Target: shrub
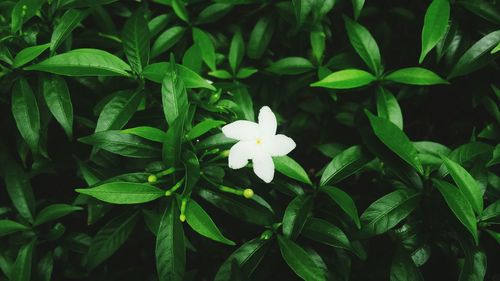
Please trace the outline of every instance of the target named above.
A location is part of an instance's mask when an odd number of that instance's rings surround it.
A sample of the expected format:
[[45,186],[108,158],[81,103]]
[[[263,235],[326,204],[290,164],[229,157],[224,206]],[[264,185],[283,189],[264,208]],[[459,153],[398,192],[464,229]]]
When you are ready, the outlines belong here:
[[500,206],[500,129],[498,56],[500,48],[500,11],[497,1],[480,0],[458,1],[439,0],[425,1],[304,0],[285,1],[245,0],[164,0],[142,1],[92,0],[5,0],[0,3],[0,177],[0,280],[151,280],[170,281],[193,280],[462,280],[499,280]]

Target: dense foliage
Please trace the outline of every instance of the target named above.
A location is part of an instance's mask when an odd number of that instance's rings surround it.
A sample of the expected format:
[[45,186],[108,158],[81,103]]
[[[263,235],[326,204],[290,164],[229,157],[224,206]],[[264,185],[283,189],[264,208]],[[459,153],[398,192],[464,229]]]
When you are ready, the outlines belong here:
[[[500,144],[500,77],[496,58],[500,52],[500,8],[496,0],[369,1],[359,0],[169,0],[137,1],[97,0],[1,0],[0,5],[0,257],[0,280],[150,280],[171,281],[194,280],[385,280],[398,281],[429,280],[500,280]],[[261,107],[268,105],[278,118],[278,131],[292,138],[298,146],[287,156],[273,157],[276,173],[271,183],[265,183],[253,173],[251,166],[236,170],[228,168],[228,149],[236,142],[222,134],[221,127],[237,120],[255,121]]]

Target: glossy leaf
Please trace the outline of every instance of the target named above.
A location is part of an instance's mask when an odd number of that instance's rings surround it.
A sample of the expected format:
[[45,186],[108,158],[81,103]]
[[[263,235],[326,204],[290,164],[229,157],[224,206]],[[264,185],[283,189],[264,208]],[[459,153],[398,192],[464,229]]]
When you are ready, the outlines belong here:
[[40,225],[50,221],[56,220],[72,213],[76,211],[78,211],[82,210],[82,208],[77,206],[74,206],[66,204],[54,204],[48,206],[40,211],[37,215],[35,219],[34,225]]
[[307,195],[301,195],[294,198],[288,205],[283,216],[283,234],[290,239],[295,240],[301,232],[309,217],[312,210],[313,204],[312,197]]
[[23,24],[33,17],[43,4],[45,0],[19,0],[15,5],[12,10],[11,15],[11,32],[14,33],[18,32],[22,28]]
[[152,201],[164,196],[165,192],[157,187],[151,185],[139,183],[125,182],[109,182],[92,188],[82,189],[76,189],[77,192],[88,195],[105,202],[115,204],[138,204]]
[[130,66],[122,60],[114,55],[105,51],[96,49],[74,49],[74,50],[51,57],[37,64],[26,67],[23,69],[47,72],[61,75],[70,76],[129,76]]
[[[200,76],[195,72],[188,68],[182,65],[177,64],[177,70],[178,74],[181,78],[185,84],[186,88],[204,88],[215,91],[215,88],[205,79]],[[171,64],[166,62],[160,62],[151,64],[145,67],[142,74],[147,79],[153,81],[157,83],[162,83],[165,74],[171,71]]]
[[225,124],[227,122],[216,120],[210,119],[206,119],[194,126],[188,133],[186,137],[189,140],[193,140],[213,129],[221,126]]
[[215,48],[212,41],[207,33],[202,30],[197,28],[193,28],[192,34],[194,42],[198,45],[201,51],[202,58],[203,60],[210,69],[210,70],[215,71],[216,69],[216,65]]
[[48,76],[43,79],[43,95],[46,103],[50,111],[59,124],[61,125],[69,139],[72,139],[73,135],[73,106],[70,95],[68,87],[64,79],[60,77],[56,76]]
[[381,141],[391,150],[395,153],[402,159],[414,168],[421,174],[423,174],[423,169],[417,152],[413,144],[404,133],[404,132],[391,122],[384,118],[374,116],[373,114],[366,110],[365,109],[365,113],[368,117],[372,128],[375,134],[378,138]]
[[412,259],[409,253],[405,249],[401,248],[397,250],[392,262],[390,276],[390,281],[422,281],[424,280],[418,268]]
[[267,226],[277,221],[274,214],[267,208],[253,200],[249,200],[238,196],[227,195],[207,189],[203,189],[199,191],[200,198],[201,197],[216,207],[241,220],[258,225]]
[[448,82],[437,75],[433,72],[424,68],[416,67],[409,67],[394,71],[385,76],[385,80],[404,84],[413,85],[427,85],[444,84],[448,84]]
[[124,25],[122,39],[123,37],[123,48],[129,62],[133,70],[137,73],[142,73],[143,67],[148,64],[149,59],[150,45],[149,30],[144,16],[144,12],[139,8],[127,21]]
[[249,38],[247,53],[249,57],[253,59],[257,59],[261,57],[266,50],[272,38],[274,32],[275,26],[275,22],[272,16],[264,16],[259,19],[252,30],[250,36],[250,40]]
[[312,87],[321,87],[333,89],[347,89],[356,88],[368,85],[376,80],[376,77],[368,72],[362,70],[356,69],[348,69],[339,71],[330,74],[319,81],[311,84]]
[[52,33],[50,44],[50,50],[53,51],[57,50],[61,43],[69,37],[73,31],[87,15],[88,12],[74,9],[68,9],[63,15],[60,20],[55,27]]
[[322,175],[320,182],[322,186],[336,183],[346,178],[360,170],[370,159],[363,151],[362,146],[353,146],[349,148],[336,155],[331,161],[325,168]]
[[325,220],[311,217],[307,221],[302,232],[303,235],[308,238],[323,244],[334,247],[349,250],[351,250],[351,245],[349,240],[346,235],[341,229],[329,222]]
[[376,94],[377,113],[379,117],[385,118],[395,124],[399,129],[403,130],[403,118],[402,114],[401,109],[396,98],[387,90],[383,88],[378,88]]
[[166,137],[166,133],[163,131],[159,129],[153,127],[145,126],[139,126],[141,127],[136,127],[127,129],[120,131],[123,133],[135,135],[148,140],[156,142],[163,143]]
[[243,56],[245,52],[245,46],[243,40],[243,38],[241,32],[236,32],[233,37],[231,43],[228,57],[230,66],[234,74],[236,72],[240,65],[243,58]]
[[39,45],[26,48],[20,51],[15,57],[12,65],[14,68],[18,68],[30,62],[35,59],[40,55],[47,49],[48,49],[50,45],[49,43],[47,44]]
[[312,183],[307,174],[305,170],[296,161],[291,158],[287,156],[282,156],[280,157],[273,157],[273,161],[277,171],[288,177],[307,184],[312,185]]
[[135,158],[159,158],[161,155],[161,150],[148,141],[137,136],[116,131],[111,130],[96,133],[92,135],[80,138],[77,140],[86,144],[92,145],[96,148],[105,150],[123,156]]
[[0,220],[0,237],[8,235],[19,231],[27,230],[30,229],[26,226],[17,222],[10,220],[5,220],[7,219],[3,220]]
[[457,163],[447,157],[443,156],[443,162],[450,174],[462,193],[467,199],[477,214],[481,214],[483,210],[483,193],[481,189],[475,179],[461,166]]
[[172,200],[166,209],[161,219],[156,238],[156,247],[155,251],[156,257],[156,265],[159,281],[180,281],[184,280],[184,276],[186,264],[186,254],[184,233],[182,225],[179,219],[179,211],[174,201]]
[[419,59],[419,63],[422,63],[428,53],[432,50],[445,34],[449,19],[450,13],[450,4],[448,0],[433,0],[427,9],[424,20],[421,39],[422,40],[420,57]]
[[183,36],[186,31],[186,27],[177,26],[173,26],[161,33],[152,45],[151,49],[150,58],[154,58],[166,52],[172,48]]
[[490,33],[481,38],[481,39],[472,45],[458,60],[449,74],[449,78],[452,78],[468,74],[482,67],[487,63],[492,60],[493,56],[489,53],[500,41],[500,30],[498,30]]
[[224,262],[220,267],[215,276],[214,281],[227,281],[231,280],[231,265],[235,263],[239,266],[244,273],[248,276],[252,274],[257,268],[267,252],[269,244],[266,240],[262,240],[257,238],[249,241],[244,244],[230,255]]
[[183,112],[187,111],[188,107],[188,101],[186,89],[182,80],[179,76],[176,70],[172,70],[171,66],[171,71],[167,72],[164,77],[161,90],[162,96],[162,100],[163,110],[167,123],[171,126],[177,117]]
[[304,58],[300,57],[288,57],[277,61],[271,64],[266,70],[272,73],[280,75],[295,75],[304,73],[314,69],[313,64],[308,60]]
[[34,240],[20,247],[18,254],[13,267],[10,273],[12,281],[30,281],[32,274],[33,257],[35,249],[35,245],[36,241]]
[[126,212],[110,221],[100,229],[92,239],[87,256],[87,268],[91,269],[95,268],[108,259],[126,242],[134,229],[138,219],[138,213],[134,213]]
[[354,222],[358,228],[361,228],[361,225],[358,213],[357,208],[352,198],[345,192],[340,189],[334,187],[328,186],[323,186],[319,189],[328,196],[330,200],[339,206]]
[[33,152],[37,152],[40,138],[40,116],[38,104],[32,89],[25,78],[21,78],[15,84],[12,91],[12,113],[19,131],[21,135]]
[[409,190],[398,190],[390,193],[373,202],[363,213],[360,218],[362,225],[362,231],[367,234],[376,235],[384,233],[395,226],[409,215],[417,206],[420,200],[420,194],[414,191],[407,189]]
[[284,236],[278,235],[279,247],[284,260],[293,271],[305,281],[320,281],[327,280],[327,277],[324,272],[307,252],[297,244]]
[[379,48],[375,40],[369,31],[363,26],[347,17],[344,17],[345,25],[350,42],[353,47],[372,72],[377,75],[382,73],[383,70]]
[[235,243],[227,238],[223,235],[210,217],[197,202],[192,199],[188,202],[186,209],[186,218],[187,222],[193,230],[206,237],[218,242],[229,245],[235,245]]
[[467,229],[472,235],[477,245],[478,242],[478,238],[476,220],[472,207],[461,191],[453,185],[447,182],[438,180],[433,180],[434,185],[440,192],[444,198],[447,204],[457,218]]
[[144,94],[142,91],[120,91],[115,95],[114,95],[110,101],[106,103],[101,112],[97,121],[95,132],[100,132],[110,130],[118,130],[124,127],[127,123],[132,117],[135,113]]

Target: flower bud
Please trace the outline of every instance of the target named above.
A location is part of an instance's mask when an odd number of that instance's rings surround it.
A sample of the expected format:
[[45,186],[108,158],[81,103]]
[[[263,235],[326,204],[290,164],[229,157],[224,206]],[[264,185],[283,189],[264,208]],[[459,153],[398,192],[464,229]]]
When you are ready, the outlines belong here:
[[185,214],[180,214],[179,218],[181,222],[185,222],[186,221],[186,217]]
[[150,175],[149,175],[148,179],[147,179],[149,183],[155,183],[157,180],[158,179],[156,175],[152,174]]
[[252,189],[248,188],[243,191],[243,196],[248,199],[252,198],[254,194],[254,191]]

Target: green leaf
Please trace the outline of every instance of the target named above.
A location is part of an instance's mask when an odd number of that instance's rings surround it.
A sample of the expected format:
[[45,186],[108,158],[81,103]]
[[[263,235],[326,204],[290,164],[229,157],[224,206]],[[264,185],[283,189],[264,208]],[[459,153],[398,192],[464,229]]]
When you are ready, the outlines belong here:
[[271,64],[266,70],[272,73],[280,75],[294,75],[301,74],[305,73],[314,69],[314,65],[308,60],[304,58],[300,57],[288,57],[279,60]]
[[272,38],[274,32],[275,26],[275,19],[271,16],[264,16],[259,19],[255,25],[251,32],[250,37],[248,44],[247,54],[249,58],[255,59],[259,59],[263,54],[266,50]]
[[37,269],[38,276],[40,281],[51,281],[52,279],[52,274],[54,266],[54,259],[52,251],[48,251],[40,260],[38,263]]
[[197,44],[201,51],[202,58],[211,71],[216,71],[216,63],[215,48],[213,43],[211,39],[207,33],[202,30],[197,28],[193,28],[192,31],[193,41]]
[[163,143],[162,150],[162,158],[165,163],[168,167],[175,167],[179,163],[181,154],[181,147],[185,134],[184,130],[187,111],[183,111],[185,112],[181,112],[180,116],[175,119],[173,123],[168,129]]
[[428,85],[445,84],[449,84],[449,83],[433,72],[427,69],[418,67],[409,67],[394,71],[385,76],[384,80],[411,85]]
[[312,183],[308,176],[306,172],[299,163],[298,163],[293,159],[287,156],[283,156],[279,157],[273,157],[273,160],[276,170],[286,176],[309,185],[312,185]]
[[72,32],[88,14],[86,11],[84,11],[73,9],[68,9],[63,15],[59,21],[55,26],[51,36],[50,45],[50,49],[53,53],[59,46],[65,40],[70,36]]
[[483,221],[491,221],[495,222],[500,223],[500,219],[499,221],[500,215],[500,199],[491,204],[486,208],[484,210],[480,216],[480,220]]
[[242,198],[238,196],[234,196],[222,194],[216,192],[208,189],[202,189],[198,192],[201,197],[216,207],[241,220],[254,224],[264,226],[268,226],[276,222],[275,215],[268,209],[255,201]]
[[396,252],[392,262],[390,274],[390,281],[422,281],[424,280],[418,268],[412,259],[409,253],[403,248],[399,248]]
[[356,145],[348,148],[343,151],[335,156],[331,161],[325,168],[322,175],[320,182],[322,186],[336,183],[346,178],[360,170],[363,166],[371,160],[363,151],[361,146]]
[[18,68],[35,59],[40,55],[47,49],[49,48],[50,44],[50,43],[47,44],[39,45],[26,48],[20,51],[15,57],[13,62],[12,67],[17,68]]
[[182,0],[171,0],[171,4],[175,14],[182,20],[186,22],[187,23],[189,23],[189,16],[187,11]]
[[197,18],[195,22],[199,25],[200,24],[204,24],[214,22],[229,13],[234,6],[233,4],[229,3],[212,3],[214,4],[209,5],[199,13]]
[[302,26],[307,17],[310,13],[312,8],[312,2],[310,1],[296,0],[292,0],[293,8],[294,8],[295,16],[297,23],[297,28]]
[[96,49],[88,49],[75,49],[68,52],[51,57],[37,64],[26,67],[23,69],[40,71],[69,76],[124,76],[129,77],[130,66],[122,60],[114,55],[105,51]]
[[137,73],[142,73],[143,67],[148,64],[149,59],[150,45],[149,31],[147,23],[144,17],[144,12],[142,9],[138,9],[126,22],[123,29],[122,42],[125,54],[133,70]]
[[377,78],[370,73],[362,70],[356,69],[347,69],[345,70],[338,71],[330,74],[319,81],[311,84],[310,86],[315,87],[321,87],[333,89],[347,89],[356,88],[368,85],[377,79]]
[[120,91],[114,95],[112,99],[107,102],[100,113],[97,122],[95,130],[95,133],[110,130],[118,130],[124,127],[127,123],[132,117],[135,113],[144,95],[143,91],[137,91],[123,90],[125,91]]
[[[171,126],[180,113],[188,110],[188,99],[186,89],[182,80],[178,75],[177,71],[172,69],[176,67],[171,67],[171,71],[167,72],[164,77],[161,90],[162,96],[162,100],[163,110],[167,123]],[[171,64],[175,65],[171,60]]]
[[459,59],[451,71],[449,75],[448,79],[468,74],[479,69],[494,59],[495,56],[489,53],[500,41],[500,30],[496,30],[486,35],[470,47]]
[[345,192],[341,189],[329,186],[323,186],[319,189],[324,193],[348,215],[354,222],[358,228],[361,228],[361,225],[358,213],[357,208],[352,198]]
[[233,98],[234,102],[238,105],[241,110],[241,114],[238,115],[240,118],[251,121],[255,121],[255,115],[253,107],[253,103],[252,98],[249,92],[247,87],[242,86],[237,88],[233,90]]
[[43,95],[46,103],[50,111],[57,121],[61,126],[70,140],[73,136],[73,107],[68,87],[65,80],[61,77],[52,75],[44,77],[42,81]]
[[440,192],[444,198],[447,204],[457,218],[467,229],[472,235],[477,245],[478,242],[478,235],[477,231],[476,218],[472,207],[469,202],[460,190],[453,185],[447,182],[439,180],[434,179],[433,181],[434,185]]
[[378,235],[386,232],[395,226],[409,215],[417,206],[420,200],[420,194],[412,190],[406,189],[404,190],[397,190],[382,197],[371,204],[360,217],[362,225],[363,225],[362,232],[371,235]]
[[230,66],[233,72],[233,73],[237,73],[237,71],[240,65],[244,55],[245,51],[245,46],[244,44],[242,35],[240,31],[239,31],[234,34],[231,43],[228,57]]
[[219,127],[222,125],[226,124],[226,122],[218,120],[208,119],[206,119],[194,126],[188,133],[186,137],[189,140],[193,140],[201,136],[211,130]]
[[[210,84],[207,80],[198,75],[197,73],[186,67],[182,65],[178,64],[176,66],[178,74],[181,78],[185,84],[186,88],[203,88],[215,91],[215,87]],[[162,83],[165,73],[171,72],[171,64],[167,62],[162,62],[160,63],[155,63],[151,64],[144,68],[142,75],[146,78],[157,83]]]
[[363,60],[372,72],[377,75],[381,74],[383,70],[379,48],[375,40],[369,31],[365,27],[349,18],[344,16],[345,25],[349,39],[351,44],[358,54]]
[[377,117],[367,110],[365,110],[365,114],[367,115],[374,133],[380,141],[381,141],[391,150],[395,153],[402,159],[409,164],[414,168],[421,174],[423,174],[423,168],[419,158],[416,150],[413,144],[402,130],[385,118]]
[[[1,163],[0,168],[3,169],[3,175],[7,192],[14,206],[21,217],[32,223],[34,215],[35,203],[34,195],[32,189],[29,176],[15,160],[10,157],[7,157],[7,161]],[[8,153],[0,147],[0,157]],[[0,143],[3,147],[2,141]]]
[[125,182],[109,182],[92,188],[82,189],[77,189],[74,191],[88,195],[105,202],[115,204],[138,204],[152,201],[164,196],[165,192],[157,187],[151,185],[139,183]]
[[293,271],[305,281],[320,281],[327,280],[327,277],[325,273],[307,252],[297,244],[292,241],[284,236],[278,235],[279,248],[283,257],[285,261]]
[[353,11],[354,15],[354,19],[356,19],[356,21],[359,17],[363,8],[365,1],[366,0],[352,0]]
[[208,72],[209,75],[219,79],[230,79],[234,76],[228,71],[224,70],[214,70],[216,71],[212,71]]
[[295,240],[301,232],[307,220],[311,213],[313,205],[313,197],[304,194],[296,197],[289,203],[284,213],[282,222],[283,226],[283,234],[290,239]]
[[466,1],[458,1],[455,3],[459,4],[467,9],[471,12],[494,24],[499,25],[500,23],[500,12],[494,2],[490,2],[485,0],[468,0]]
[[269,243],[265,240],[257,238],[249,241],[244,244],[231,254],[224,262],[220,267],[215,276],[213,281],[232,281],[231,276],[231,265],[235,262],[248,277],[256,270],[260,263],[263,259],[268,251],[269,247]]
[[135,158],[159,158],[161,152],[159,148],[153,145],[154,144],[137,136],[116,131],[111,130],[96,133],[92,135],[84,137],[78,139],[80,142],[95,146],[96,148],[105,150],[123,156]]
[[324,54],[325,47],[326,35],[324,31],[320,30],[318,31],[311,31],[310,36],[310,41],[312,52],[313,55],[316,61],[316,62],[321,63],[322,58]]
[[153,127],[145,126],[139,126],[141,127],[136,127],[123,130],[120,132],[123,133],[135,135],[148,140],[156,142],[163,143],[166,137],[166,133],[163,131],[159,129]]
[[329,246],[344,249],[351,251],[351,244],[346,235],[341,229],[329,222],[325,220],[317,218],[310,217],[307,221],[302,231],[302,235],[310,239]]
[[382,117],[390,121],[394,124],[400,129],[403,130],[403,118],[402,114],[401,109],[396,98],[387,90],[381,87],[377,89],[376,95],[377,113],[379,117]]
[[193,230],[202,235],[215,241],[228,245],[235,245],[235,243],[223,236],[223,235],[210,217],[197,202],[192,199],[187,203],[186,212],[185,214],[187,222]]
[[33,17],[36,13],[41,7],[46,0],[19,0],[13,8],[11,14],[11,33],[15,33],[22,29],[23,24]]
[[450,4],[448,0],[433,0],[429,6],[427,10],[425,15],[421,38],[422,42],[421,52],[419,60],[419,63],[422,63],[428,53],[435,47],[438,42],[442,39],[446,32],[450,15]]
[[19,250],[18,254],[11,272],[10,273],[11,277],[10,281],[29,281],[33,279],[31,279],[32,271],[33,257],[35,246],[36,241],[34,240],[29,243],[22,246]]
[[174,46],[183,36],[186,31],[186,27],[177,26],[173,26],[161,33],[152,45],[150,55],[151,58],[155,58],[160,55],[166,52]]
[[0,220],[0,237],[8,235],[19,231],[27,230],[30,229],[26,226],[17,222],[9,220]]
[[480,281],[485,280],[485,276],[487,272],[487,257],[484,251],[482,251],[477,248],[473,250],[467,250],[464,263],[458,279],[460,281]]
[[200,164],[196,154],[188,150],[189,151],[185,151],[182,158],[185,169],[185,176],[184,189],[182,194],[186,197],[190,197],[192,191],[195,187],[200,177]]
[[156,265],[159,281],[185,281],[184,276],[186,264],[186,257],[185,240],[183,227],[179,219],[179,211],[174,200],[171,200],[169,205],[166,209],[161,219],[156,238],[156,246],[155,250],[156,258]]
[[137,212],[134,213],[126,212],[121,215],[113,219],[103,226],[92,239],[87,255],[87,263],[86,265],[89,270],[92,270],[112,256],[128,239],[134,229],[139,217]]
[[456,183],[460,190],[473,208],[477,214],[481,214],[483,210],[483,193],[480,187],[474,178],[461,166],[457,163],[450,159],[445,156],[442,157],[444,164],[451,175],[455,183]]
[[40,225],[50,221],[56,220],[72,213],[76,211],[82,210],[82,208],[81,207],[64,204],[53,204],[41,210],[38,214],[35,219],[34,225]]
[[12,91],[12,105],[11,103],[12,113],[18,129],[21,135],[33,152],[37,152],[40,138],[40,115],[38,105],[33,91],[25,78],[20,78],[15,84]]

